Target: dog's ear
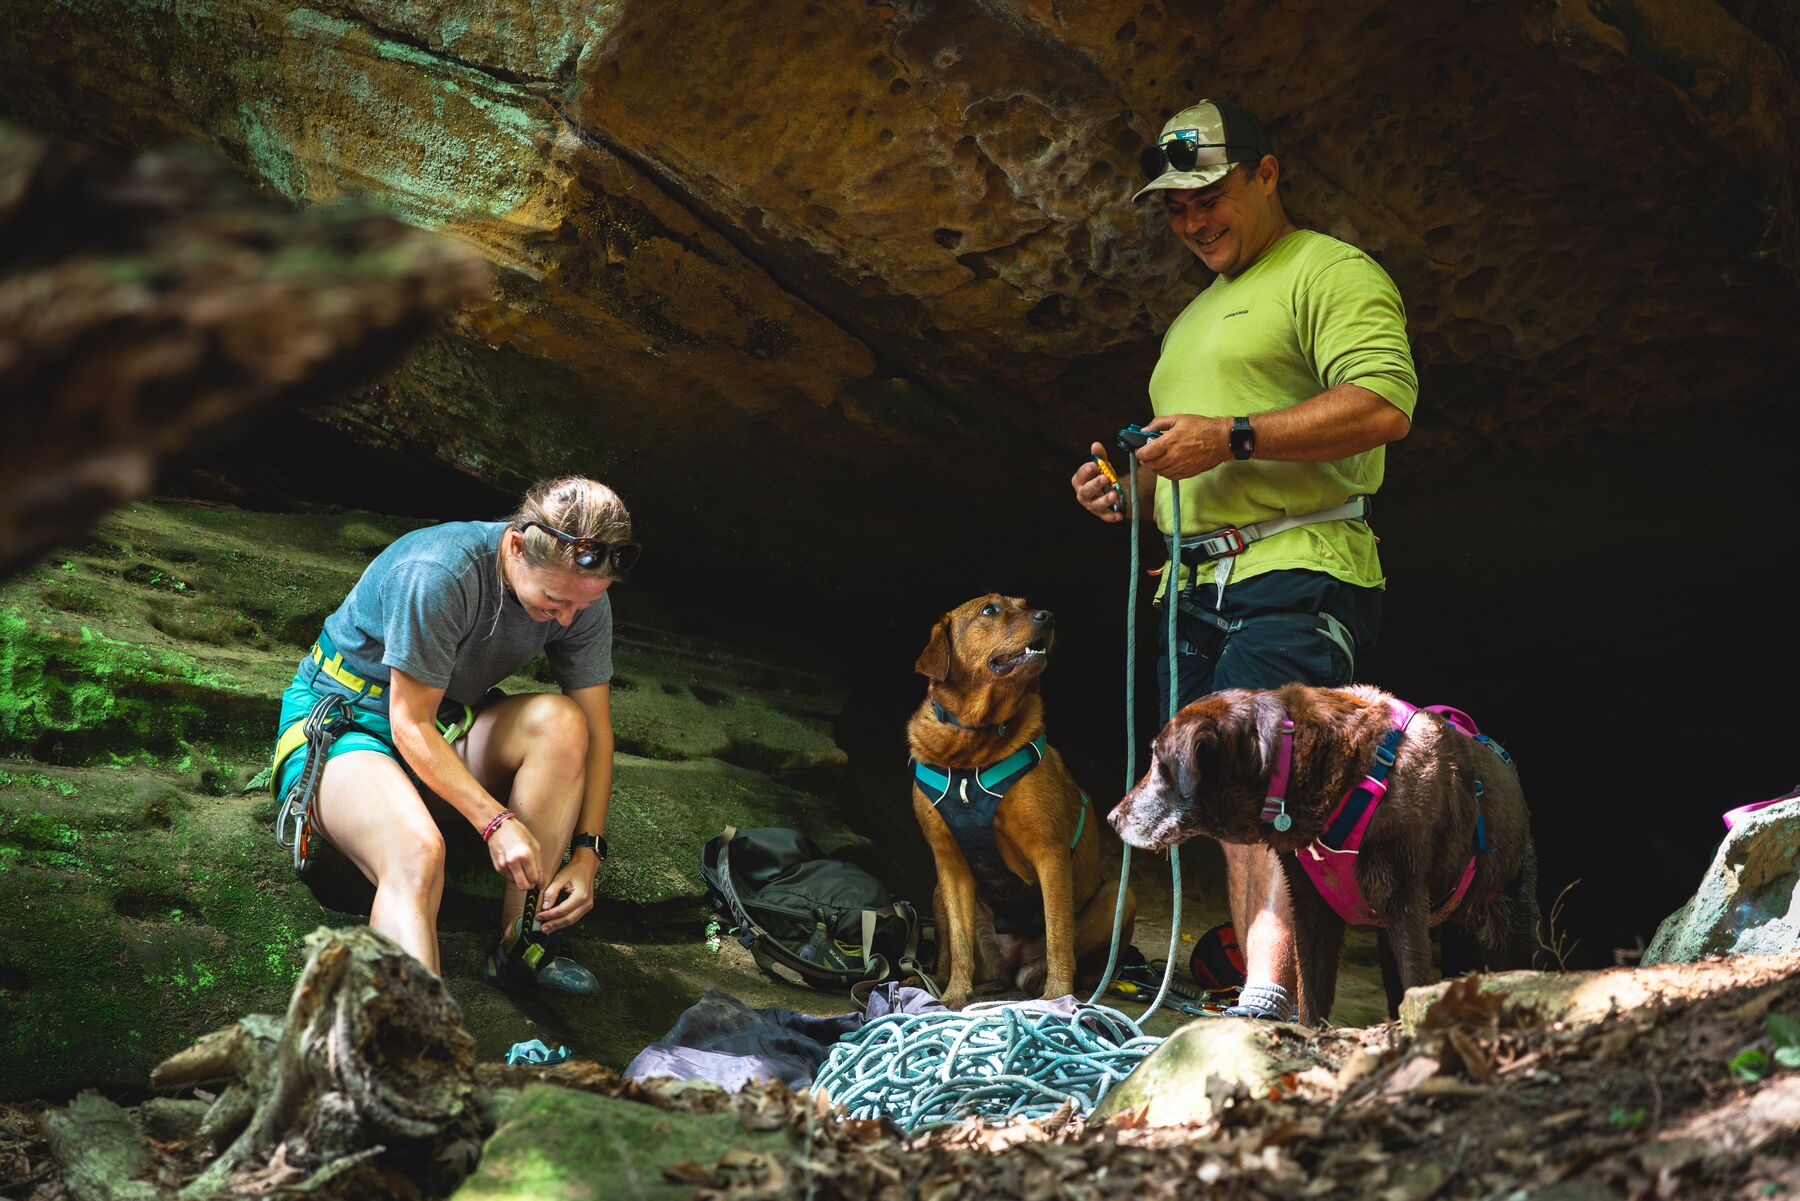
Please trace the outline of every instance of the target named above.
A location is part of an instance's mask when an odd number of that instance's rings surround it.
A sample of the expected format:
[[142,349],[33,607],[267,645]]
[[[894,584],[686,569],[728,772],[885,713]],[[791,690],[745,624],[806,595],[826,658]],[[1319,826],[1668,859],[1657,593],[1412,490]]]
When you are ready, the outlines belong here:
[[1282,723],[1288,716],[1289,711],[1281,693],[1272,691],[1250,692],[1251,719],[1245,730],[1254,740],[1255,760],[1263,773],[1273,772],[1278,754]]
[[1209,720],[1192,713],[1174,718],[1157,739],[1155,752],[1167,771],[1167,777],[1180,797],[1190,800],[1195,797],[1203,781],[1214,776],[1217,758],[1217,730]]
[[935,624],[926,644],[915,664],[915,671],[936,682],[946,681],[949,671],[951,652],[948,614]]

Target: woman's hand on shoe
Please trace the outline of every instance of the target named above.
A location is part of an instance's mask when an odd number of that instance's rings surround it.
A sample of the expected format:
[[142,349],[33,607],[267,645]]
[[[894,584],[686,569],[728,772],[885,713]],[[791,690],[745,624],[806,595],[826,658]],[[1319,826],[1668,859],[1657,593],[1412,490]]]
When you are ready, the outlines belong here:
[[509,820],[502,824],[493,834],[487,844],[494,869],[511,885],[523,891],[536,887],[543,874],[540,868],[541,852],[536,839],[521,821]]
[[544,932],[549,933],[572,926],[592,908],[594,903],[594,870],[584,862],[586,857],[578,854],[562,867],[543,895],[538,913]]

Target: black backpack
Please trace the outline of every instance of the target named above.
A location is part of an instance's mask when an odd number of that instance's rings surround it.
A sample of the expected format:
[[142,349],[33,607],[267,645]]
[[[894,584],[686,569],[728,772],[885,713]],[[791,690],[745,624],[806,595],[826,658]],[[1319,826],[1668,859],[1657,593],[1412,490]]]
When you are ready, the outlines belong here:
[[923,974],[916,963],[921,926],[911,905],[895,898],[882,882],[854,864],[826,857],[812,841],[798,831],[784,828],[728,828],[704,845],[701,865],[709,903],[766,973],[778,963],[815,988],[848,989],[863,981],[875,983]]

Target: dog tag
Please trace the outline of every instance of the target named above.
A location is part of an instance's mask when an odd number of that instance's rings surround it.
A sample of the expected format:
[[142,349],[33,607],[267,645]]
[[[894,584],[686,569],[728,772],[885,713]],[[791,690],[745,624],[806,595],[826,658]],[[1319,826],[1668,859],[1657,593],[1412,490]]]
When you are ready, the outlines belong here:
[[1291,828],[1292,822],[1290,817],[1287,813],[1281,812],[1275,817],[1272,823],[1274,829],[1278,832],[1285,832]]

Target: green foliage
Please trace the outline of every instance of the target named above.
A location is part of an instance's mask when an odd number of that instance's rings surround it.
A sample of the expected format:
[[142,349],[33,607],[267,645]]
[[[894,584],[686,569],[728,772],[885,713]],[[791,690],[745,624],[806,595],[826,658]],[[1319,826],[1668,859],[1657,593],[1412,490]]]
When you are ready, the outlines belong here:
[[1790,1068],[1800,1067],[1800,1021],[1788,1015],[1772,1012],[1766,1016],[1765,1026],[1768,1038],[1774,1048],[1773,1058],[1778,1065]]
[[1634,1129],[1642,1125],[1646,1117],[1646,1111],[1641,1108],[1627,1110],[1622,1106],[1615,1106],[1611,1111],[1608,1118],[1609,1124],[1615,1128],[1622,1129]]
[[1759,1048],[1751,1048],[1742,1052],[1729,1062],[1728,1069],[1732,1075],[1741,1081],[1751,1083],[1761,1080],[1770,1074],[1769,1057]]

